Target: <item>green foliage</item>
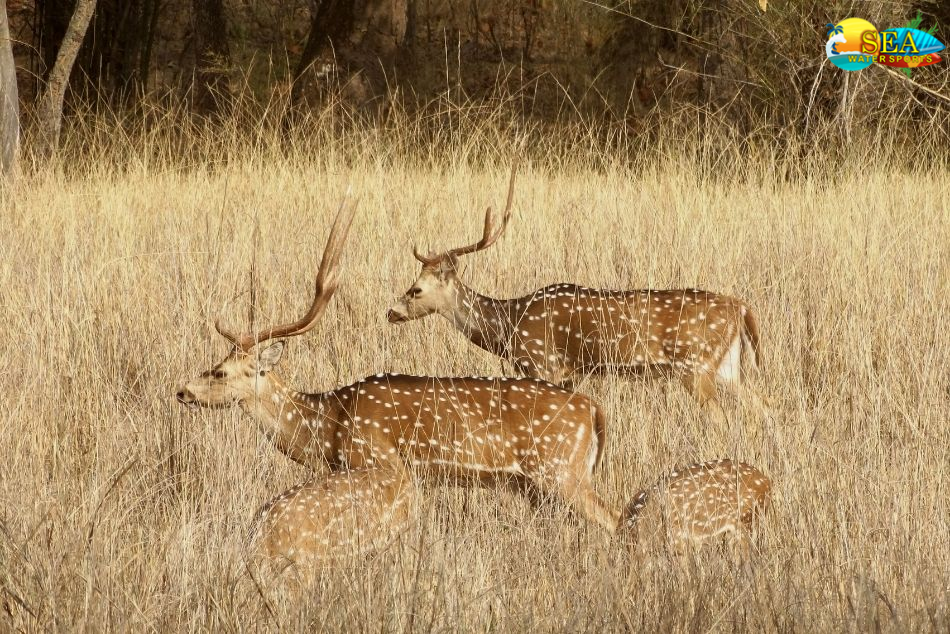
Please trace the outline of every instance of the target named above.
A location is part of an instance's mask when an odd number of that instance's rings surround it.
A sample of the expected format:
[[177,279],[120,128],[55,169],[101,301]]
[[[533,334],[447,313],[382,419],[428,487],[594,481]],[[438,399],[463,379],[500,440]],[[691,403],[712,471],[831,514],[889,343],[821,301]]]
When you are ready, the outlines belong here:
[[[923,13],[918,9],[916,16],[904,24],[903,28],[918,29],[923,21]],[[899,70],[908,77],[910,77],[912,73],[912,69],[908,68],[904,68]],[[933,35],[937,29],[936,23],[924,32]]]

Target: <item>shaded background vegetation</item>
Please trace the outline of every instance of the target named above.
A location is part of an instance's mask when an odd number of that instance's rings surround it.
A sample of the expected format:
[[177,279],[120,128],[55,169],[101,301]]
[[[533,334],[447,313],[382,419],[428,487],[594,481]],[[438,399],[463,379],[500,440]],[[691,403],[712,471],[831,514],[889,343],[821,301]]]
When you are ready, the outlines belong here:
[[[418,125],[429,129],[457,125],[463,109],[473,116],[495,115],[504,126],[540,129],[583,124],[611,137],[637,137],[641,148],[661,137],[715,131],[717,141],[761,142],[798,157],[818,149],[840,151],[842,141],[865,140],[877,145],[904,142],[919,134],[947,136],[949,103],[877,66],[851,75],[827,63],[822,52],[826,24],[852,15],[867,18],[881,28],[903,25],[919,13],[925,28],[937,24],[937,35],[946,42],[950,3],[932,0],[834,2],[773,0],[764,12],[758,0],[600,0],[585,2],[542,0],[301,0],[248,2],[236,0],[99,0],[70,79],[65,112],[123,120],[131,114],[174,108],[203,116],[245,116],[253,129],[264,112],[285,128],[337,109],[384,126],[394,110],[422,119]],[[8,3],[27,133],[31,107],[53,64],[76,0],[17,0]],[[947,62],[914,72],[913,81],[947,95]]]

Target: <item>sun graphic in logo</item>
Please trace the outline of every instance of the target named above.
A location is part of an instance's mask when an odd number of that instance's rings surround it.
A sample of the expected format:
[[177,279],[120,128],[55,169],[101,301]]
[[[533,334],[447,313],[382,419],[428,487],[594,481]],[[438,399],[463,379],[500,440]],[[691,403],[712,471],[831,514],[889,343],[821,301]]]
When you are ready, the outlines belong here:
[[840,68],[851,71],[867,68],[874,63],[874,54],[862,53],[861,46],[862,36],[869,31],[876,35],[877,31],[873,24],[860,18],[848,18],[835,24],[828,24],[826,55],[831,62]]

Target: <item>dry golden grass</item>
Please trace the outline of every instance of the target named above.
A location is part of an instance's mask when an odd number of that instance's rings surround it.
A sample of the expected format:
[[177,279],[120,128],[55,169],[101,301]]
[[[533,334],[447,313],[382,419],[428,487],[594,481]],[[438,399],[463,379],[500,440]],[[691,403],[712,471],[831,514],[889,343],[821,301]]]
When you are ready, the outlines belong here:
[[699,286],[745,297],[758,312],[764,336],[765,369],[755,381],[772,402],[776,420],[763,424],[742,408],[728,430],[705,424],[680,386],[607,377],[583,380],[579,388],[606,404],[611,422],[606,460],[596,486],[617,507],[674,465],[730,455],[754,463],[774,479],[776,495],[758,547],[747,563],[712,549],[696,558],[630,557],[582,521],[496,491],[446,488],[426,492],[418,525],[388,552],[328,568],[304,594],[281,583],[254,585],[239,551],[254,510],[306,474],[274,449],[238,411],[185,411],[173,399],[175,388],[227,352],[209,322],[221,313],[234,323],[244,319],[249,265],[257,258],[260,318],[269,322],[295,313],[305,304],[330,219],[347,184],[362,198],[341,289],[316,331],[289,344],[280,373],[299,389],[327,390],[379,371],[445,375],[499,374],[503,364],[472,346],[439,317],[398,327],[387,325],[384,311],[418,273],[410,246],[442,246],[478,235],[484,205],[502,202],[508,165],[470,169],[461,161],[438,168],[367,153],[348,161],[329,149],[317,159],[297,151],[178,170],[136,162],[121,173],[92,167],[24,178],[3,195],[0,319],[4,325],[0,443],[0,621],[2,629],[174,630],[315,629],[330,631],[596,631],[604,630],[945,631],[950,625],[950,453],[950,257],[950,177],[875,169],[825,180],[781,181],[755,160],[736,178],[698,179],[689,160],[668,160],[651,170],[599,169],[552,159],[557,169],[525,168],[518,184],[515,217],[505,237],[489,252],[465,258],[464,279],[481,291],[509,297],[557,280],[614,288]]

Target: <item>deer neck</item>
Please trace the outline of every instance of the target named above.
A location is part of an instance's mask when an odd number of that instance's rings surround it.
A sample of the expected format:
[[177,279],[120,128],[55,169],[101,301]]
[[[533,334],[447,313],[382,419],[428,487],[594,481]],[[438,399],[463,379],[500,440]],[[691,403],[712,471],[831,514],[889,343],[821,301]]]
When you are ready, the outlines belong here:
[[331,434],[329,418],[331,411],[326,395],[304,393],[293,390],[272,374],[268,374],[261,382],[254,397],[241,401],[242,409],[256,421],[261,431],[280,451],[299,463],[309,466],[326,462],[322,452],[325,445],[323,436]]
[[453,303],[446,315],[459,330],[476,345],[499,356],[506,356],[513,330],[513,324],[508,300],[503,300],[481,295],[458,281]]

